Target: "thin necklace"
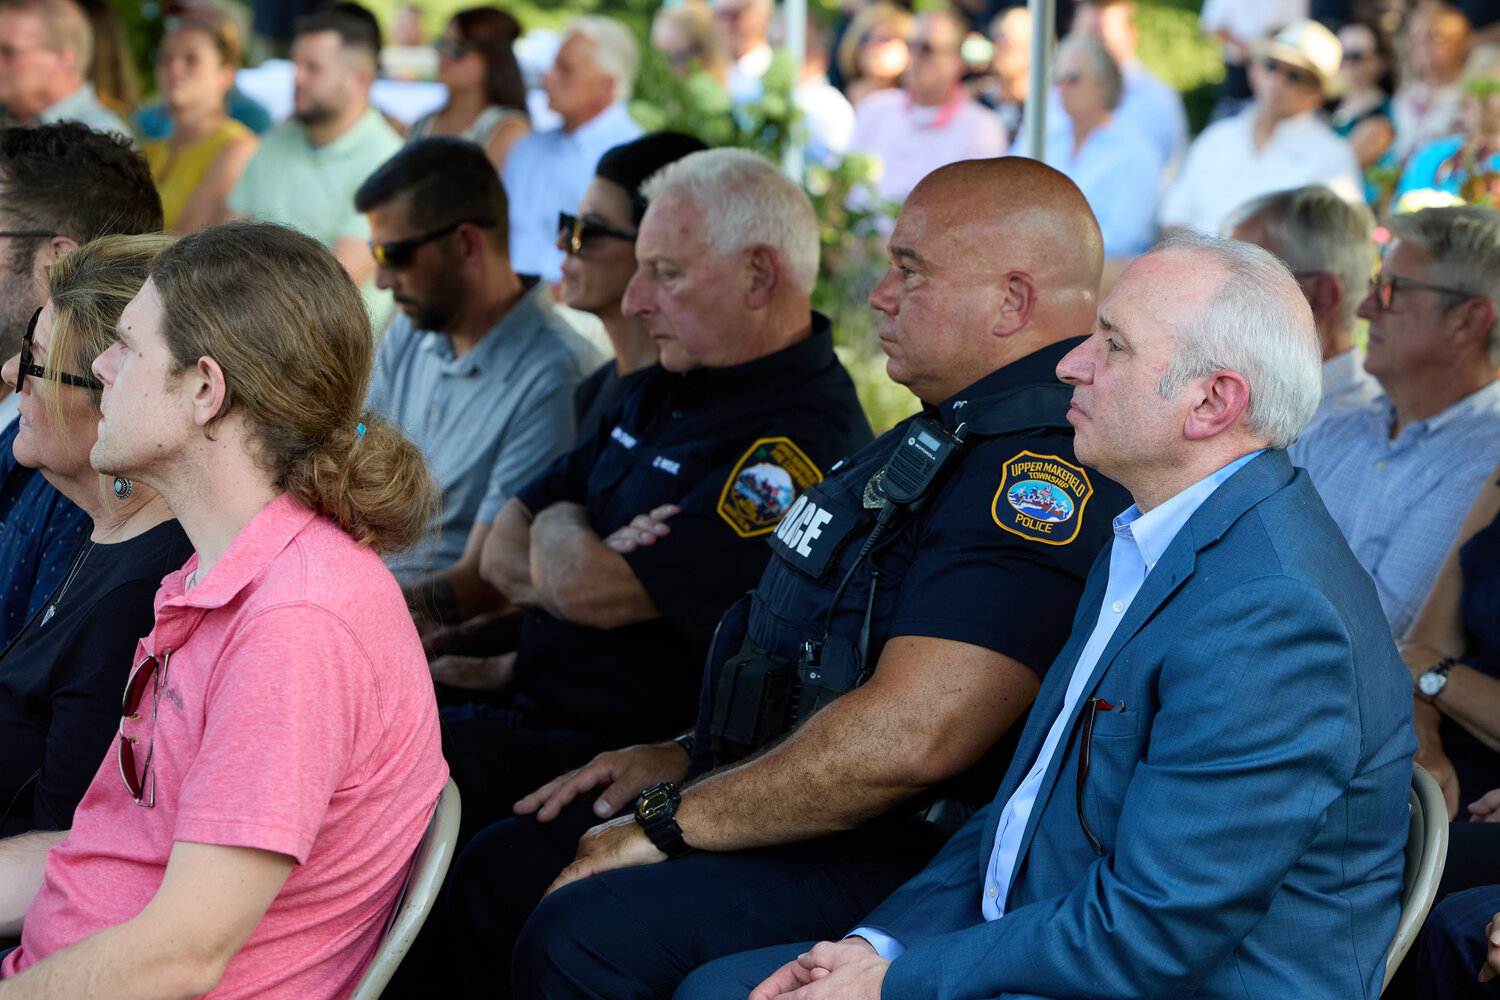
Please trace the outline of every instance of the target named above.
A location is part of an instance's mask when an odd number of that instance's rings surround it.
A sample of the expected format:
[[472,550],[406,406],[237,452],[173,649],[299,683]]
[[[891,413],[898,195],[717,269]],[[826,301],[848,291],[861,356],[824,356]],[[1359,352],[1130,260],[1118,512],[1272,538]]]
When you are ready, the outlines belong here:
[[112,527],[96,541],[91,541],[87,547],[82,549],[68,573],[60,589],[48,606],[38,627],[45,626],[55,614],[57,606],[62,600],[71,584],[83,567],[88,557],[97,545],[104,542],[128,521],[133,513]]

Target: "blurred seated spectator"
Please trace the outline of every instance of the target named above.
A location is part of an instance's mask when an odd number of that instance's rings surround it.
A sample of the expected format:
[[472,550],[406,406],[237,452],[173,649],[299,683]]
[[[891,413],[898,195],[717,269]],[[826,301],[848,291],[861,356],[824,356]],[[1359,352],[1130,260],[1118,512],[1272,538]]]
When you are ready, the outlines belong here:
[[846,153],[854,122],[854,113],[849,99],[829,83],[829,30],[817,16],[809,15],[806,19],[804,59],[791,95],[794,105],[801,112],[800,122],[794,128],[800,133],[804,143],[804,155],[807,161],[834,165]]
[[[15,126],[0,129],[0,232],[9,233],[0,241],[0,355],[17,353],[33,313],[44,304],[47,267],[85,242],[110,233],[140,234],[161,230],[161,204],[145,160],[123,137],[72,122],[33,127]],[[0,384],[0,554],[0,646],[9,641],[60,584],[87,520],[85,513],[33,470],[17,463],[12,445],[21,427],[16,415],[19,395]]]
[[260,144],[252,130],[227,115],[226,100],[240,55],[237,31],[227,19],[208,20],[192,15],[171,18],[157,55],[157,86],[172,123],[170,138],[145,141],[143,148],[162,200],[166,228],[179,232],[191,232],[229,220],[229,211],[225,202]]
[[495,7],[477,7],[459,11],[449,22],[442,37],[433,44],[439,55],[438,80],[448,88],[448,100],[441,109],[416,121],[407,134],[408,141],[433,135],[456,135],[482,146],[497,171],[502,170],[511,147],[531,130],[526,105],[526,88],[511,45],[521,33],[519,23],[508,13]]
[[98,434],[101,385],[91,374],[92,361],[115,342],[118,316],[144,283],[149,262],[170,240],[160,235],[102,237],[63,258],[48,270],[48,303],[35,313],[29,336],[3,367],[3,376],[19,397],[22,417],[13,448],[16,459],[39,474],[88,515],[88,537],[77,547],[62,583],[46,598],[45,606],[0,653],[0,801],[13,804],[0,830],[6,836],[32,829],[63,830],[72,825],[73,812],[114,740],[121,696],[138,638],[151,630],[154,598],[162,578],[182,566],[194,549],[159,494],[146,484],[96,473],[88,461]]
[[881,197],[900,202],[924,176],[941,166],[962,160],[1003,156],[1008,148],[1005,131],[997,116],[969,96],[961,81],[966,66],[959,49],[967,26],[961,16],[949,10],[937,9],[917,15],[909,47],[912,59],[901,90],[879,91],[866,97],[857,109],[849,150],[876,155],[883,167],[873,186]]
[[1379,381],[1384,393],[1365,407],[1331,415],[1290,447],[1292,461],[1306,469],[1357,558],[1373,578],[1393,636],[1403,636],[1429,590],[1474,495],[1500,459],[1500,384],[1495,381],[1500,359],[1500,331],[1496,304],[1500,299],[1500,213],[1477,205],[1431,209],[1392,217],[1386,225],[1394,237],[1386,249],[1379,274],[1357,313],[1370,322],[1365,369]]
[[1249,75],[1255,45],[1308,15],[1308,0],[1204,0],[1199,17],[1199,29],[1218,43],[1225,70],[1219,98],[1211,117],[1211,122],[1237,114],[1252,102],[1253,92]]
[[417,5],[408,3],[400,6],[395,13],[390,43],[381,50],[381,66],[387,78],[395,80],[433,80],[437,77],[439,53],[425,42],[421,10]]
[[1411,18],[1408,36],[1410,61],[1413,79],[1403,79],[1393,97],[1394,153],[1402,164],[1421,146],[1451,134],[1458,128],[1462,90],[1460,81],[1471,46],[1471,28],[1460,11],[1439,0],[1426,0]]
[[[1156,148],[1160,162],[1173,170],[1188,146],[1188,123],[1182,98],[1177,91],[1146,68],[1135,56],[1140,34],[1136,22],[1137,0],[1092,0],[1078,5],[1069,33],[1097,38],[1117,64],[1123,80],[1123,93],[1113,118],[1146,136]],[[1053,123],[1064,121],[1055,94],[1048,114],[1049,138]]]
[[573,391],[583,374],[593,368],[598,358],[553,311],[550,288],[514,273],[507,255],[506,194],[482,150],[471,142],[448,136],[416,140],[376,169],[354,194],[354,206],[368,217],[376,263],[376,285],[393,292],[400,311],[381,340],[366,400],[368,410],[393,422],[421,451],[442,495],[421,545],[385,556],[413,606],[432,622],[447,623],[494,609],[498,596],[479,576],[479,550],[500,507],[574,443]]
[[1357,308],[1365,297],[1376,258],[1373,215],[1367,205],[1345,201],[1324,186],[1310,186],[1261,196],[1236,209],[1225,225],[1234,239],[1256,244],[1281,259],[1292,272],[1311,309],[1319,337],[1322,360],[1322,396],[1319,407],[1302,433],[1305,437],[1328,415],[1368,405],[1380,392],[1379,383],[1364,368],[1365,353],[1353,343]]
[[774,9],[774,0],[711,0],[716,29],[722,49],[726,52],[730,61],[727,86],[731,98],[736,102],[749,102],[758,99],[762,92],[761,79],[772,63],[773,51],[768,40],[769,27]]
[[675,6],[661,6],[654,19],[650,37],[652,46],[663,54],[672,72],[682,76],[694,70],[705,73],[723,86],[727,83],[729,63],[716,31],[713,11],[701,0],[685,0]]
[[[235,40],[242,42],[245,24],[225,12],[233,9],[233,0],[173,0],[163,7],[167,19],[181,17],[213,23],[226,20],[233,28]],[[225,109],[229,117],[243,124],[258,136],[270,131],[275,123],[271,113],[266,107],[233,82],[225,100]],[[158,99],[139,108],[134,115],[134,127],[145,141],[170,138],[172,134],[171,113],[159,96]],[[241,44],[240,59],[245,54]]]
[[20,124],[43,124],[62,121],[78,121],[92,128],[131,137],[131,131],[119,117],[103,105],[87,75],[93,59],[93,33],[85,13],[73,0],[6,0],[0,7],[0,103]]
[[1460,108],[1461,132],[1432,142],[1418,149],[1410,158],[1398,184],[1393,202],[1397,211],[1404,210],[1415,201],[1419,204],[1428,197],[1424,192],[1441,192],[1471,203],[1500,196],[1500,45],[1486,45],[1473,49],[1460,85],[1464,94]]
[[643,132],[626,109],[639,63],[634,34],[620,22],[601,16],[580,16],[570,23],[551,69],[542,79],[550,107],[563,118],[560,128],[529,133],[512,148],[502,174],[510,209],[510,261],[518,274],[537,275],[550,284],[560,279],[563,253],[555,247],[558,214],[572,212],[589,184],[600,156],[610,148],[639,137]]
[[907,40],[912,33],[913,18],[910,11],[885,0],[878,0],[854,15],[839,46],[837,60],[846,84],[844,92],[851,105],[858,106],[865,97],[874,92],[900,87],[902,75],[909,63]]
[[99,102],[124,122],[129,122],[141,98],[141,89],[128,39],[121,21],[107,0],[79,0],[89,22],[94,42],[89,77]]
[[1364,201],[1358,163],[1348,143],[1334,134],[1317,114],[1336,87],[1342,48],[1333,33],[1315,21],[1298,21],[1258,47],[1249,72],[1256,99],[1248,108],[1205,129],[1190,147],[1177,178],[1165,194],[1158,220],[1164,228],[1183,226],[1215,234],[1228,212],[1257,195],[1309,184],[1323,184],[1348,201]]
[[[1500,485],[1498,468],[1483,483],[1416,618],[1398,646],[1412,674],[1415,694],[1415,724],[1419,745],[1415,760],[1435,776],[1443,790],[1450,819],[1486,818],[1489,811],[1462,809],[1500,786],[1500,658],[1500,602]],[[1491,876],[1500,859],[1491,857]]]
[[[1339,29],[1338,37],[1342,47],[1340,74],[1342,93],[1331,114],[1331,125],[1335,133],[1349,142],[1363,171],[1375,166],[1394,165],[1395,158],[1391,151],[1394,139],[1391,99],[1394,87],[1395,60],[1387,35],[1369,22],[1355,20]],[[1373,202],[1374,189],[1367,184],[1367,200]]]
[[377,321],[389,313],[389,298],[376,294],[370,280],[375,264],[368,247],[369,223],[354,209],[353,192],[371,171],[401,147],[402,139],[369,102],[369,90],[377,69],[378,39],[364,19],[337,11],[323,11],[298,20],[293,47],[295,78],[293,117],[267,134],[226,201],[233,215],[289,225],[309,234],[332,249],[355,283],[363,285],[367,309]]
[[1060,43],[1055,60],[1055,80],[1069,128],[1057,134],[1061,142],[1048,141],[1045,162],[1069,177],[1081,189],[1100,225],[1106,258],[1128,259],[1146,251],[1155,239],[1155,215],[1164,157],[1151,140],[1117,112],[1124,88],[1120,69],[1103,45],[1091,36],[1069,35]]
[[1005,129],[1008,143],[1015,143],[1023,119],[1025,102],[1030,90],[1030,60],[1031,18],[1028,8],[1014,7],[998,14],[989,25],[989,37],[992,44],[992,54],[989,72],[979,79],[975,92],[976,98],[996,111]]

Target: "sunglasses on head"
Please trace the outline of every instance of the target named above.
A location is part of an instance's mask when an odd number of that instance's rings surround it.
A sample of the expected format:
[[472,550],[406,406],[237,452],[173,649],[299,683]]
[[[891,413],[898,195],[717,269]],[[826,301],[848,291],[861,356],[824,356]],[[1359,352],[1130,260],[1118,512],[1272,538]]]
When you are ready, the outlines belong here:
[[448,235],[464,224],[474,225],[481,228],[492,228],[497,224],[492,220],[461,219],[439,229],[408,239],[378,244],[368,240],[368,245],[374,258],[379,265],[393,270],[399,270],[409,265],[416,251],[423,245]]
[[[148,656],[131,671],[122,700],[121,719],[118,732],[117,759],[122,779],[135,804],[147,808],[154,808],[154,772],[152,768],[155,728],[161,688],[164,682],[170,655],[168,650],[159,661],[154,655]],[[126,722],[139,722],[141,716],[139,712],[148,684],[152,689],[151,735],[141,769],[137,770],[135,751],[138,739],[125,733]]]
[[1290,83],[1302,85],[1318,85],[1319,81],[1314,73],[1268,56],[1261,60],[1262,66],[1266,71],[1280,74]]
[[589,241],[602,237],[610,237],[633,242],[637,239],[637,233],[624,231],[601,223],[564,213],[559,213],[558,224],[558,236],[564,250],[575,256],[581,254]]
[[1475,297],[1475,293],[1464,290],[1439,286],[1397,276],[1378,273],[1371,281],[1370,292],[1378,308],[1382,311],[1390,310],[1394,301],[1397,289],[1409,289],[1433,291],[1463,298]]
[[[19,358],[17,378],[15,389],[18,393],[24,387],[27,376],[46,379],[46,368],[33,362],[31,351],[36,326],[43,307],[39,307],[33,314],[22,340]],[[63,384],[103,391],[104,385],[94,378],[61,372],[57,372],[56,379]]]

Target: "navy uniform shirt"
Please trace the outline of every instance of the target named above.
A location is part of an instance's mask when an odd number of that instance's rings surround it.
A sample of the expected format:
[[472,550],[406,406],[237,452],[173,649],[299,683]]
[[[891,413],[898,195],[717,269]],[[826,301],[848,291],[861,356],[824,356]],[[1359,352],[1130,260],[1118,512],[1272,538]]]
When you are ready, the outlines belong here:
[[9,643],[39,610],[62,579],[86,532],[93,527],[87,514],[59,492],[37,471],[20,465],[14,458],[13,445],[19,429],[19,418],[0,431],[0,648]]
[[533,514],[561,500],[582,503],[601,538],[661,504],[674,503],[683,509],[669,520],[670,534],[624,557],[663,617],[614,630],[595,630],[531,610],[525,615],[515,668],[516,707],[546,725],[613,733],[628,739],[658,738],[687,727],[693,719],[706,647],[721,613],[758,580],[769,556],[765,540],[794,499],[840,459],[861,449],[873,437],[849,376],[835,357],[827,319],[815,315],[812,336],[769,356],[726,368],[699,368],[677,375],[655,365],[599,423],[597,432],[516,495]]
[[[1072,391],[1055,377],[1056,363],[1081,339],[1046,347],[983,378],[933,409],[907,419],[805,492],[770,539],[774,555],[753,595],[727,615],[712,653],[710,670],[738,651],[745,631],[758,646],[795,664],[805,641],[822,642],[824,673],[858,670],[857,643],[868,616],[870,624],[865,669],[873,669],[889,637],[907,635],[954,640],[985,647],[1017,660],[1041,677],[1066,641],[1088,571],[1112,532],[1112,518],[1132,502],[1123,488],[1077,462],[1067,413]],[[854,571],[833,612],[829,639],[824,640],[830,602],[875,525],[881,502],[877,477],[921,417],[934,418],[949,432],[966,423],[968,450],[922,512],[895,523]],[[959,798],[988,802],[1009,758],[1015,737],[1009,735],[965,778]],[[708,732],[715,678],[710,678],[699,720],[699,735]],[[702,752],[695,754],[695,770],[719,761]]]

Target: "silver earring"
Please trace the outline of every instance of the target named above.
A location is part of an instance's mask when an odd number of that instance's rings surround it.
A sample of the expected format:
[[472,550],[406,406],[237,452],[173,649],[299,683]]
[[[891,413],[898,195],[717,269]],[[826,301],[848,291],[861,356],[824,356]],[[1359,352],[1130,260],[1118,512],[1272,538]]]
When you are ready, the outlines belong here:
[[113,491],[117,498],[121,500],[127,499],[131,494],[133,490],[133,482],[128,478],[121,476],[114,477],[113,487]]

